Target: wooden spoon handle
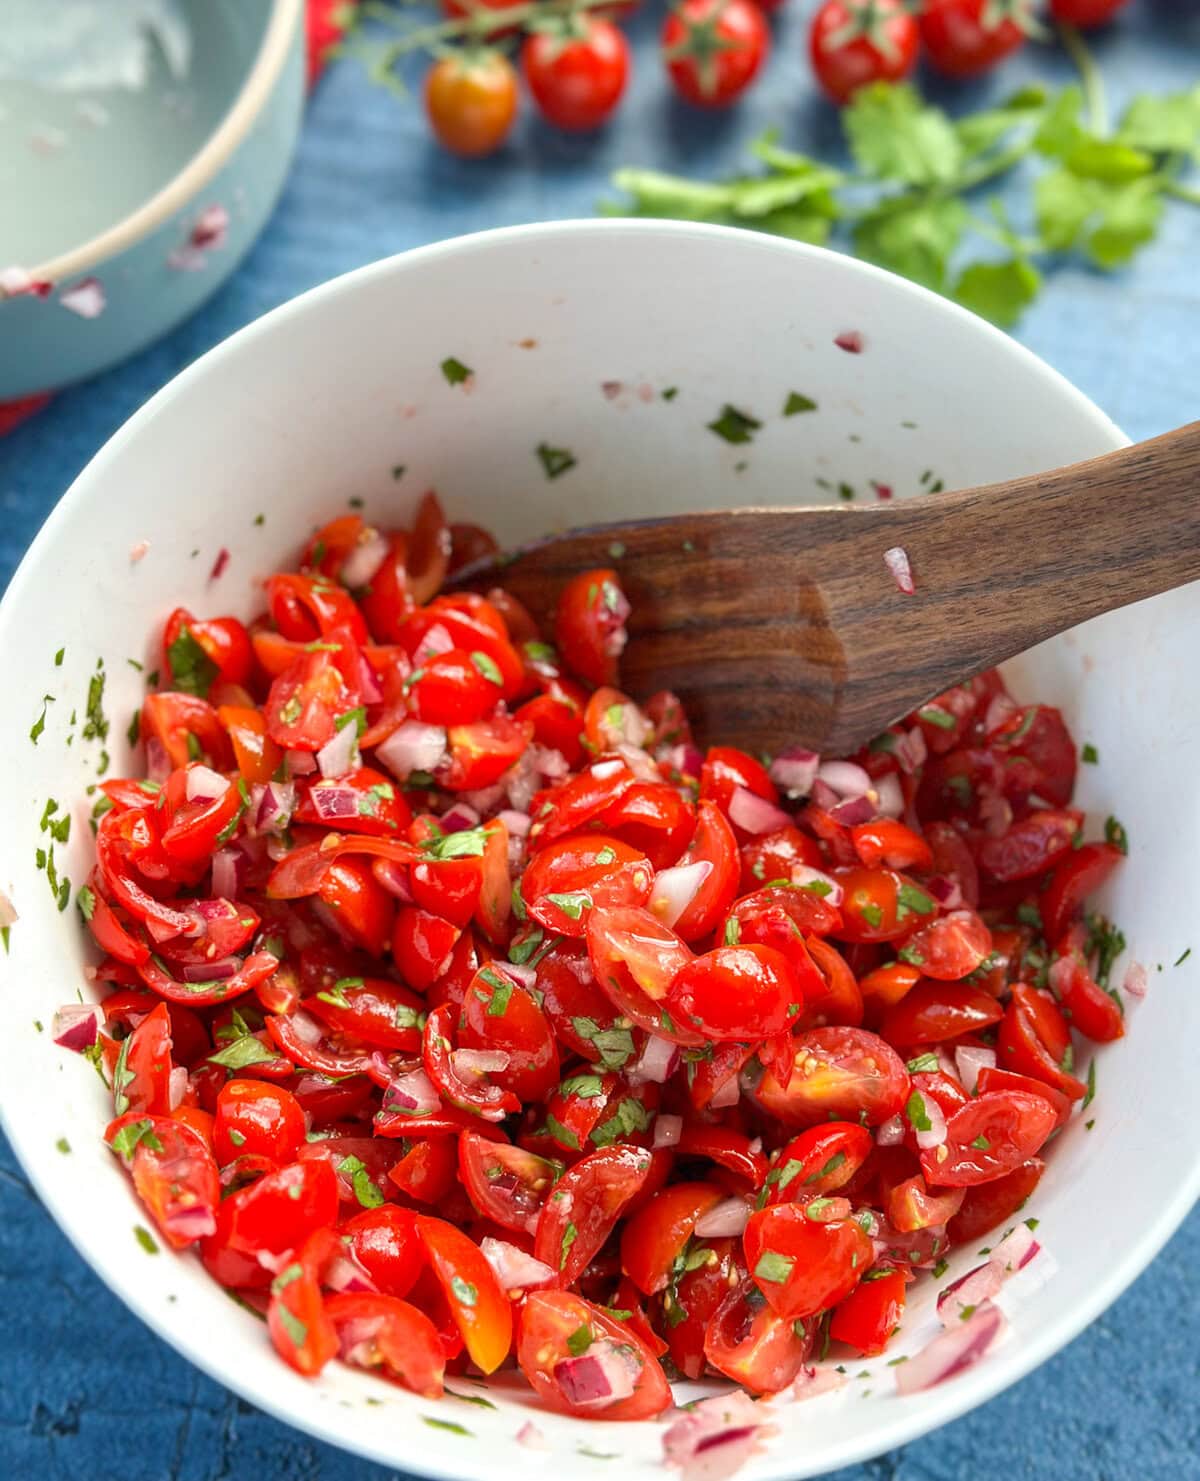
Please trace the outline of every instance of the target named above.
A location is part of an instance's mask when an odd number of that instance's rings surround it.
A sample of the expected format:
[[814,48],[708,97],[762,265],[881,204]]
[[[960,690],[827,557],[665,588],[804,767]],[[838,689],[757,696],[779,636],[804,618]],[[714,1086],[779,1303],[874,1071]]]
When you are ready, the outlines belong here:
[[926,655],[931,692],[1102,613],[1200,578],[1200,421],[1151,440],[1081,463],[1005,483],[943,494],[927,502],[915,499],[890,507],[887,530],[909,554],[919,594],[903,608],[903,638],[911,653]]

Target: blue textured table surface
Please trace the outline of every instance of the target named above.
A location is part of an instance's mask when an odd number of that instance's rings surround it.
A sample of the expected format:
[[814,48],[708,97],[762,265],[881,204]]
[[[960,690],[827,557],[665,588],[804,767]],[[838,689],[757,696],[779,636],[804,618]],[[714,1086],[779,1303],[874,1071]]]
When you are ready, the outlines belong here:
[[[636,21],[638,74],[616,126],[596,138],[566,138],[523,120],[513,145],[498,161],[463,165],[429,144],[417,108],[370,89],[351,64],[334,67],[317,90],[290,183],[267,234],[228,286],[191,322],[129,364],[67,394],[0,444],[0,580],[6,581],[45,516],[82,466],[131,413],[188,362],[241,325],[315,283],[375,258],[450,235],[503,224],[590,214],[611,170],[626,162],[705,174],[735,169],[748,140],[769,123],[781,125],[785,144],[816,151],[834,148],[837,123],[813,92],[804,55],[802,16],[788,15],[766,79],[737,114],[703,118],[672,103],[658,77],[649,16]],[[89,1272],[45,1214],[0,1139],[0,1476],[167,1481],[380,1481],[392,1474],[289,1431],[204,1378],[141,1326]],[[1180,1481],[1200,1476],[1195,1330],[1200,1313],[1200,1214],[1194,1213],[1148,1272],[1067,1350],[991,1404],[902,1450],[839,1475],[838,1481],[993,1481],[1054,1476],[1059,1481]],[[1196,416],[1200,364],[1200,214],[1179,205],[1131,271],[1107,280],[1076,266],[1056,271],[1019,336],[1088,393],[1134,437],[1151,435]],[[1136,0],[1123,24],[1096,45],[1115,106],[1138,89],[1171,90],[1194,84],[1200,71],[1200,9],[1195,0]],[[1032,77],[1059,81],[1067,65],[1040,49],[1006,68],[996,93]],[[1096,1210],[1096,1238],[1103,1239],[1107,1219],[1139,1218],[1140,1210]]]

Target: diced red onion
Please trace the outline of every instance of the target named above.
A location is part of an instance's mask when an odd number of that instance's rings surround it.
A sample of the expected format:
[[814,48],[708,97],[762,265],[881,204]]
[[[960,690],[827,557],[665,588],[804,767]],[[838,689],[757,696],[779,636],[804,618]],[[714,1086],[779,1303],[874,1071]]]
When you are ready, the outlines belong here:
[[414,771],[434,772],[446,752],[447,737],[444,729],[412,720],[404,722],[375,749],[375,755],[398,779],[404,780]]
[[488,1236],[480,1242],[480,1250],[505,1291],[537,1289],[557,1284],[557,1272],[548,1265],[510,1243]]
[[346,723],[333,736],[316,754],[317,763],[323,777],[329,780],[341,777],[359,767],[357,726],[353,723]]
[[442,1104],[440,1095],[423,1069],[417,1068],[391,1081],[384,1095],[384,1109],[395,1109],[415,1115],[425,1115],[439,1110]]
[[274,862],[279,862],[292,851],[283,835],[272,835],[267,838],[266,850],[268,859]]
[[957,880],[943,875],[934,875],[924,882],[924,888],[945,910],[952,910],[958,908],[964,903],[960,884]]
[[343,563],[339,575],[343,585],[353,590],[365,587],[371,580],[387,557],[390,547],[388,539],[377,528],[369,527],[362,531],[356,544]]
[[308,797],[321,821],[331,823],[358,817],[360,794],[352,787],[335,783],[323,782],[311,786]]
[[188,1089],[189,1082],[188,1069],[184,1066],[174,1066],[171,1070],[168,1083],[169,1107],[171,1111],[176,1110],[182,1103]]
[[553,1375],[558,1388],[567,1400],[578,1407],[605,1405],[630,1396],[635,1389],[635,1376],[632,1366],[609,1340],[594,1342],[589,1351],[579,1356],[563,1359],[554,1366]]
[[916,773],[927,759],[928,749],[924,734],[918,725],[897,737],[893,754],[902,772],[909,776]]
[[499,821],[503,823],[510,837],[525,838],[530,830],[532,820],[528,813],[510,808],[501,811],[497,814]]
[[503,1072],[511,1063],[511,1056],[507,1050],[482,1050],[465,1048],[453,1050],[450,1056],[452,1067],[459,1078],[465,1081],[481,1080],[486,1074]]
[[1145,998],[1148,992],[1149,981],[1147,971],[1144,965],[1134,960],[1128,966],[1122,982],[1123,991],[1138,999]]
[[678,1417],[663,1434],[663,1464],[683,1472],[683,1481],[727,1481],[750,1457],[760,1434],[768,1423],[768,1412],[739,1390],[702,1401]]
[[811,1399],[842,1387],[846,1380],[844,1374],[838,1372],[833,1368],[809,1366],[802,1368],[790,1387],[786,1392],[788,1397],[797,1401]]
[[550,1448],[545,1436],[539,1427],[533,1421],[525,1421],[515,1434],[515,1442],[525,1448],[544,1451]]
[[854,354],[862,353],[865,343],[862,333],[856,329],[839,333],[834,339],[835,346],[847,353]]
[[180,970],[180,977],[186,982],[192,983],[214,981],[224,981],[234,977],[243,964],[237,956],[228,956],[217,960],[183,966]]
[[378,1291],[378,1287],[352,1254],[344,1248],[324,1269],[322,1279],[325,1286],[336,1292],[363,1293],[374,1293]]
[[10,898],[4,892],[0,890],[0,928],[9,928],[17,922],[18,916],[15,908]]
[[213,855],[211,867],[211,889],[215,897],[232,901],[237,898],[240,889],[243,858],[240,852],[229,848],[223,848]]
[[261,832],[282,833],[287,827],[296,804],[296,788],[292,782],[283,783],[271,781],[260,788],[252,789],[252,800],[256,792],[261,791],[254,814],[256,828]]
[[427,629],[414,656],[415,662],[419,665],[454,649],[456,645],[453,637],[444,624],[436,623]]
[[991,790],[981,791],[978,811],[981,823],[988,834],[995,837],[1003,836],[1012,824],[1013,814],[1011,805],[1001,793]]
[[621,588],[609,586],[608,591],[611,595],[609,611],[617,626],[610,628],[601,644],[607,657],[619,657],[625,647],[628,636],[624,625],[633,611]]
[[653,882],[648,908],[664,924],[671,927],[681,917],[713,870],[713,864],[707,860],[699,860],[691,864],[675,866],[659,871]]
[[880,1233],[881,1225],[879,1217],[874,1210],[864,1206],[854,1210],[853,1218],[870,1238],[875,1239]]
[[851,827],[871,821],[876,815],[877,810],[876,803],[866,795],[837,802],[829,811],[832,818],[842,826]]
[[907,595],[915,594],[916,589],[909,557],[904,547],[896,546],[886,550],[883,555],[883,559],[897,586],[901,593]]
[[172,769],[170,760],[163,744],[156,736],[149,736],[145,742],[147,779],[161,784],[168,778]]
[[657,1035],[650,1034],[639,1058],[627,1076],[632,1084],[655,1083],[664,1084],[677,1065],[680,1051],[677,1045]]
[[984,718],[984,731],[989,734],[998,729],[1019,708],[1015,702],[1008,694],[1001,692],[992,697]]
[[290,776],[303,776],[312,774],[317,768],[317,761],[311,752],[295,749],[285,751],[284,758]]
[[472,807],[461,801],[456,801],[438,820],[444,834],[448,834],[469,830],[478,826],[480,819],[479,813]]
[[669,766],[682,776],[699,777],[703,764],[703,753],[693,744],[679,744],[669,748],[666,758]]
[[504,973],[514,979],[525,988],[532,988],[536,986],[537,976],[536,969],[527,964],[505,963],[503,967]]
[[615,749],[638,780],[656,783],[661,782],[661,776],[654,758],[646,751],[638,747],[622,742]]
[[946,1045],[938,1044],[933,1051],[936,1055],[940,1071],[952,1079],[957,1079],[957,1068],[956,1063]]
[[321,1041],[324,1031],[321,1024],[310,1015],[301,1009],[292,1013],[289,1020],[293,1030],[301,1041],[310,1046],[314,1046]]
[[185,794],[188,801],[213,801],[223,796],[230,786],[229,780],[207,767],[196,763],[188,768],[186,777]]
[[874,785],[877,796],[876,808],[883,817],[899,818],[904,810],[904,799],[903,792],[898,776],[894,773],[889,772],[876,780]]
[[506,786],[503,779],[489,787],[460,794],[459,800],[471,807],[482,817],[492,816],[506,797]]
[[996,1297],[1009,1278],[1026,1267],[1040,1253],[1041,1247],[1026,1225],[1020,1224],[993,1249],[987,1262],[969,1272],[940,1293],[937,1303],[938,1316],[944,1326],[951,1327],[984,1302]]
[[801,746],[793,746],[785,749],[773,760],[769,768],[769,777],[789,797],[805,797],[809,794],[821,763],[819,754]]
[[748,788],[736,786],[728,803],[728,814],[731,821],[746,832],[757,835],[775,831],[790,824],[792,818],[774,803],[757,795]]
[[214,1213],[206,1206],[198,1204],[190,1207],[174,1209],[166,1214],[163,1221],[166,1229],[175,1239],[191,1241],[206,1237],[216,1231],[216,1219]]
[[979,1073],[985,1067],[994,1067],[996,1063],[996,1052],[991,1048],[963,1045],[955,1048],[954,1057],[959,1079],[968,1096],[974,1095]]
[[701,1238],[714,1238],[737,1237],[743,1233],[748,1222],[751,1208],[744,1198],[734,1196],[721,1201],[697,1220],[694,1233]]
[[876,1127],[875,1139],[878,1146],[892,1146],[901,1144],[904,1140],[905,1128],[900,1115],[896,1114],[884,1121]]
[[624,763],[619,757],[595,762],[590,768],[591,775],[598,780],[606,780],[624,770]]
[[358,686],[360,703],[364,705],[373,705],[381,702],[383,698],[383,693],[375,677],[374,671],[365,656],[360,650],[358,657]]
[[741,1093],[741,1084],[737,1075],[731,1075],[712,1095],[709,1102],[710,1107],[714,1109],[723,1109],[736,1105],[740,1099]]
[[930,1123],[928,1129],[917,1130],[915,1134],[917,1145],[923,1150],[931,1149],[942,1145],[946,1141],[947,1127],[945,1115],[933,1096],[928,1095],[923,1098],[925,1109],[925,1117]]
[[409,884],[409,874],[408,867],[396,861],[382,858],[372,860],[371,868],[373,876],[390,894],[404,903],[411,904],[415,902]]
[[104,312],[106,305],[106,295],[101,281],[93,276],[89,276],[70,288],[60,292],[58,300],[61,306],[85,319],[93,319],[98,317]]
[[842,800],[850,800],[865,795],[872,787],[872,780],[864,768],[855,763],[844,760],[830,760],[821,763],[817,771],[817,779],[832,789]]
[[991,1301],[984,1301],[968,1318],[945,1330],[924,1348],[895,1370],[898,1393],[905,1394],[925,1390],[965,1370],[984,1356],[1007,1325],[1004,1315]]
[[821,897],[830,905],[835,907],[840,905],[844,897],[844,891],[840,882],[821,871],[806,865],[794,864],[791,869],[791,882],[799,888],[806,888],[816,884],[827,886],[824,891],[815,893],[821,893]]
[[55,1043],[74,1052],[81,1053],[96,1044],[103,1019],[102,1009],[93,1004],[72,1003],[62,1006],[56,1011],[52,1024],[52,1034]]
[[999,1243],[993,1250],[991,1260],[1001,1264],[1006,1274],[1010,1274],[1025,1267],[1039,1252],[1041,1247],[1032,1232],[1024,1222],[1017,1224]]
[[667,1148],[678,1144],[682,1133],[682,1116],[662,1113],[655,1118],[652,1145],[654,1149]]

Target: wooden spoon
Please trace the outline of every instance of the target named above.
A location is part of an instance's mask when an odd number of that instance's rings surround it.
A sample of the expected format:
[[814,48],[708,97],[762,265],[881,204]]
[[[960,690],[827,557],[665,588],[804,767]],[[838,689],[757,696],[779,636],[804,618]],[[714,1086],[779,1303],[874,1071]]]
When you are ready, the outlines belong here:
[[[1200,421],[1163,436],[1054,471],[970,489],[865,506],[738,509],[597,526],[546,538],[512,555],[476,563],[455,577],[456,584],[506,587],[540,619],[548,619],[567,579],[589,568],[615,568],[633,609],[620,668],[622,687],[638,700],[663,687],[678,694],[700,736],[758,751],[796,742],[830,754],[848,753],[946,688],[1096,615],[1184,584],[1200,575]],[[902,592],[883,554],[898,547],[907,555],[916,592]]]

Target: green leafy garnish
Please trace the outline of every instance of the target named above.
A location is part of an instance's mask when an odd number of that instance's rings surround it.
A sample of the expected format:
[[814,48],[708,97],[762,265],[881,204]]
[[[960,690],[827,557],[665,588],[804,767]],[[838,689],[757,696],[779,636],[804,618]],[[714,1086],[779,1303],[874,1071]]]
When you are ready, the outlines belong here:
[[721,413],[714,421],[708,424],[708,428],[728,443],[737,445],[752,441],[754,433],[762,427],[762,423],[751,415],[727,403]]
[[443,360],[440,367],[445,380],[452,386],[464,383],[473,375],[473,371],[456,357],[450,356]]
[[576,466],[577,460],[574,454],[568,449],[554,447],[544,442],[537,446],[536,453],[547,479],[554,480]]
[[205,697],[219,671],[217,666],[194,637],[185,623],[167,650],[167,656],[170,667],[173,688],[200,697]]

